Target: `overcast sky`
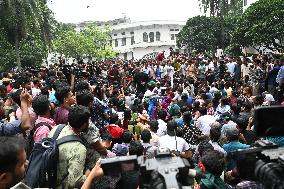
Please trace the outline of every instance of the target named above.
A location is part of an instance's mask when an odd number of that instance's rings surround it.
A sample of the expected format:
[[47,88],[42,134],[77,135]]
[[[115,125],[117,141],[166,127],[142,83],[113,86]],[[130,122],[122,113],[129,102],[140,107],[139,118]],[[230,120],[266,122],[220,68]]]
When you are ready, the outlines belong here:
[[190,17],[196,16],[200,14],[200,10],[198,0],[51,0],[50,7],[53,11],[55,13],[55,17],[58,21],[68,23],[76,23],[84,21],[104,21],[119,18],[124,14],[128,17],[133,21],[156,20],[167,20],[186,21]]

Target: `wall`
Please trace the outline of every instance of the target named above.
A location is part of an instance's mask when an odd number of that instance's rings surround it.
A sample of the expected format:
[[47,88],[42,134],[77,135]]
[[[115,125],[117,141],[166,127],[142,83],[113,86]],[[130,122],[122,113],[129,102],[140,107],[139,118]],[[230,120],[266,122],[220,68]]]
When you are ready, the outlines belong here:
[[[140,59],[146,54],[153,52],[160,52],[164,50],[169,52],[169,48],[171,47],[175,48],[176,44],[176,36],[182,28],[182,25],[174,24],[157,24],[153,23],[147,24],[143,23],[146,25],[139,25],[121,28],[115,29],[112,32],[112,43],[113,49],[119,53],[119,58],[124,58],[126,52],[127,54],[127,59],[131,59],[133,54],[134,59]],[[148,42],[143,42],[143,34],[145,31],[148,35]],[[150,42],[149,35],[150,32],[154,32],[154,42]],[[130,32],[134,32],[134,38],[135,44],[131,45],[131,36]],[[156,41],[156,31],[160,32],[160,41]],[[122,38],[126,37],[126,45],[122,47]],[[115,47],[115,39],[119,40],[118,41],[118,47]],[[171,38],[171,34],[175,34],[175,38],[173,41]],[[121,34],[125,31],[125,35]],[[172,28],[175,31],[171,31]]]
[[[243,0],[243,11],[244,11],[253,3],[257,1],[258,0]],[[246,6],[245,4],[246,1]]]

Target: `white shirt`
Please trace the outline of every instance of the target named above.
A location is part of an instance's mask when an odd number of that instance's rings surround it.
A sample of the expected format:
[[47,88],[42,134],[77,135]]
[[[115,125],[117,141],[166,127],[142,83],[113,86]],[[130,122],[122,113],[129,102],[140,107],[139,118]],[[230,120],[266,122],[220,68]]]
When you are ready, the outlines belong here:
[[166,135],[161,137],[160,136],[159,143],[159,147],[166,148],[167,148],[172,151],[174,150],[175,151],[183,152],[188,150],[190,149],[188,144],[183,138],[172,136]]
[[180,101],[181,99],[181,95],[177,92],[176,91],[175,97],[172,99],[175,101]]
[[249,65],[242,64],[241,67],[241,71],[244,78],[247,74],[249,77]]
[[33,88],[31,89],[32,93],[32,97],[34,97],[40,94],[41,92],[41,90],[37,88]]
[[208,115],[204,115],[200,117],[199,117],[196,122],[196,126],[200,129],[203,135],[210,135],[210,128],[211,130],[210,124],[216,121],[216,118],[214,116]]
[[213,146],[214,150],[218,151],[222,153],[226,156],[227,153],[226,152],[217,142],[212,142],[210,139],[209,143]]
[[149,97],[153,95],[153,92],[148,89],[145,93],[144,96],[144,98]]
[[234,62],[230,62],[226,64],[227,67],[231,75],[235,74],[234,73],[234,71],[235,65],[238,63]]
[[158,119],[157,121],[159,125],[158,126],[157,134],[158,136],[162,136],[166,135],[167,131],[167,123],[161,119]]

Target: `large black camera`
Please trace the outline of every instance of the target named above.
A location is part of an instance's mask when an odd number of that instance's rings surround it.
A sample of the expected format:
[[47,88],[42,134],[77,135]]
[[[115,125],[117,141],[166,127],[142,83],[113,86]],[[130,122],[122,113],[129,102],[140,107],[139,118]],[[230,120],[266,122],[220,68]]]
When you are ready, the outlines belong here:
[[255,159],[254,172],[255,177],[267,188],[271,189],[275,189],[284,188],[284,148],[270,141],[274,139],[279,141],[284,135],[284,121],[283,117],[284,113],[284,107],[280,106],[274,106],[270,107],[263,107],[259,108],[255,111],[254,118],[254,127],[257,136],[266,137],[271,140],[261,140],[256,142],[251,148],[239,150],[229,153],[228,156],[237,161],[244,161],[252,156]]
[[138,170],[140,171],[139,184],[139,189],[166,189],[170,188],[172,189],[187,188],[191,188],[194,182],[194,177],[198,177],[201,178],[206,177],[201,173],[197,172],[196,170],[190,169],[190,163],[185,159],[172,155],[168,149],[162,148],[158,148],[155,153],[155,158],[151,159],[145,159],[144,156],[129,156],[117,157],[108,159],[104,159],[100,162],[105,175],[112,176],[117,176],[124,172]]

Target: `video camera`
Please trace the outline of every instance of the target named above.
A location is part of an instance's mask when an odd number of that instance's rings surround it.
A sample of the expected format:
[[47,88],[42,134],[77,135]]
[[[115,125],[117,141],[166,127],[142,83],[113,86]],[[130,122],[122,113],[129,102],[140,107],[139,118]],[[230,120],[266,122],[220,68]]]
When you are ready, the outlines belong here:
[[128,156],[118,157],[107,159],[101,159],[101,166],[103,170],[105,175],[110,176],[117,176],[124,172],[131,171],[140,171],[139,184],[139,189],[171,189],[188,188],[190,189],[194,182],[194,177],[204,178],[205,176],[193,169],[190,169],[190,165],[187,160],[177,156],[173,156],[169,150],[164,148],[158,148],[155,153],[155,158],[151,159],[147,159],[143,156],[136,157],[136,155],[132,156]]
[[[237,161],[242,161],[249,157],[254,157],[255,159],[254,173],[257,180],[258,180],[267,187],[273,189],[283,188],[284,182],[284,147],[280,147],[276,144],[268,140],[260,140],[255,143],[251,148],[234,151],[229,153],[228,157],[236,160]],[[284,120],[282,116],[284,115],[284,106],[273,106],[271,107],[263,107],[259,108],[255,111],[254,118],[254,128],[257,136],[262,137],[268,137],[272,138],[277,139],[277,137],[284,136]]]

